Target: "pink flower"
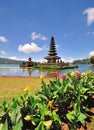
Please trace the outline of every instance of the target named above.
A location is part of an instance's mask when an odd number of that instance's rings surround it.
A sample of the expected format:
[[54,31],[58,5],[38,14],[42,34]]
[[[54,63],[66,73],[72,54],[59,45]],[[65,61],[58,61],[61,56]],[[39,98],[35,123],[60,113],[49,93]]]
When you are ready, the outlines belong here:
[[66,74],[63,74],[62,76],[62,80],[66,80]]
[[52,75],[56,78],[60,76],[59,75],[58,73],[54,73],[54,75]]

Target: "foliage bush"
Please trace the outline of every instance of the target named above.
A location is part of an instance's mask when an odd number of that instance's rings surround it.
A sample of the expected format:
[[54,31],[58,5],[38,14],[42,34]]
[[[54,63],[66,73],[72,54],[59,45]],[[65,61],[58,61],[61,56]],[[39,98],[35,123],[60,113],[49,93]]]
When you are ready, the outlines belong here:
[[94,64],[94,56],[91,56],[90,59],[89,59],[91,64]]
[[80,73],[78,71],[74,72],[70,72],[69,74],[64,74],[61,76],[58,74],[54,74],[54,79],[50,80],[48,85],[44,82],[44,78],[46,78],[42,75],[40,76],[41,80],[41,87],[40,91],[37,92],[34,97],[31,94],[31,90],[30,86],[27,86],[24,91],[25,91],[25,94],[18,99],[14,98],[12,102],[9,104],[5,101],[4,100],[1,106],[0,105],[1,112],[2,110],[0,117],[1,130],[61,130],[64,123],[68,124],[69,129],[72,130],[76,130],[76,129],[81,127],[82,125],[86,130],[86,121],[91,121],[92,117],[90,114],[94,114],[89,111],[91,107],[94,107],[94,98],[93,100],[94,92],[94,72],[90,71],[84,73]]

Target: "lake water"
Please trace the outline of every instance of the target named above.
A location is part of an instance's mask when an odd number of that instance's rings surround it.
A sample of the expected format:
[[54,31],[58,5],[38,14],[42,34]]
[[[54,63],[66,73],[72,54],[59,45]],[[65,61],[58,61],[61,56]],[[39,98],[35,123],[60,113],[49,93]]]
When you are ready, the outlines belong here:
[[78,64],[79,68],[71,69],[58,70],[54,70],[50,69],[50,70],[45,69],[47,70],[41,69],[33,69],[27,68],[29,69],[25,68],[24,69],[19,67],[19,64],[0,64],[0,75],[3,76],[36,76],[36,77],[41,75],[50,76],[54,74],[52,73],[59,73],[61,75],[64,73],[69,73],[69,72],[78,70],[80,72],[84,72],[89,70],[93,70],[94,72],[94,67],[90,67],[92,66],[89,64],[79,64],[79,66]]

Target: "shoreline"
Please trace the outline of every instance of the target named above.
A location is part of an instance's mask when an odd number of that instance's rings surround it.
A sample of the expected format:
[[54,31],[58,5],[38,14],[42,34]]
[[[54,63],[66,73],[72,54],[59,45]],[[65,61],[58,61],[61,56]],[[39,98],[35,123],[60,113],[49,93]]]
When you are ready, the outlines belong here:
[[[0,78],[40,78],[40,76],[12,76],[4,75],[0,75]],[[52,78],[54,76],[43,76],[46,78]]]

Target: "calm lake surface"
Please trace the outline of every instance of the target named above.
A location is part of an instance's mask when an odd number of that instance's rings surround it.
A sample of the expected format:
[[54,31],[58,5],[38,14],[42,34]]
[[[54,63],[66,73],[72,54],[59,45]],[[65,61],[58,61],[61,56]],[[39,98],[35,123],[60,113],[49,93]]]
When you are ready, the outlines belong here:
[[54,72],[55,73],[59,73],[61,75],[65,73],[69,73],[69,72],[78,70],[80,72],[84,72],[89,70],[93,70],[94,72],[94,67],[90,67],[92,66],[89,64],[81,64],[77,65],[79,66],[79,68],[71,69],[57,70],[48,69],[50,70],[45,69],[47,70],[41,69],[33,69],[27,68],[29,69],[25,68],[24,69],[19,67],[19,64],[0,64],[0,75],[3,76],[37,76],[35,77],[42,75],[48,76],[52,76]]

